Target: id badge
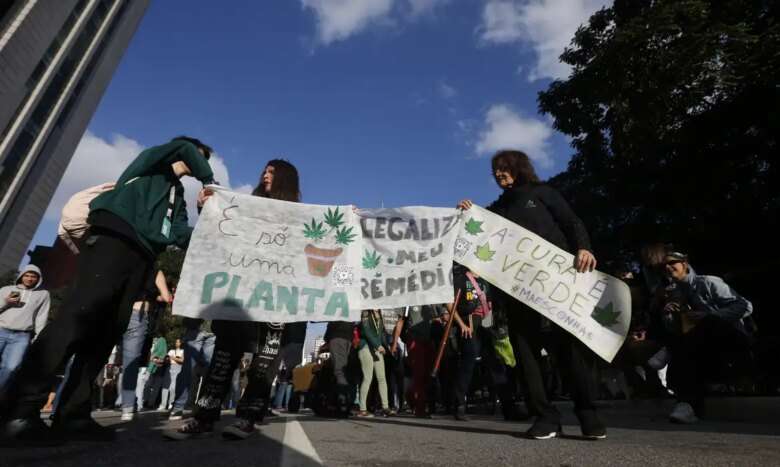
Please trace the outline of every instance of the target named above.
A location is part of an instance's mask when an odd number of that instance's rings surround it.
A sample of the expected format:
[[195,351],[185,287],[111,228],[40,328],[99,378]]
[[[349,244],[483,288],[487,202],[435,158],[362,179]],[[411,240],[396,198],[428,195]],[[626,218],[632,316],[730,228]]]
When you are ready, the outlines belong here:
[[171,229],[172,225],[171,220],[167,217],[165,217],[163,221],[161,232],[161,233],[165,238],[169,238],[170,236]]

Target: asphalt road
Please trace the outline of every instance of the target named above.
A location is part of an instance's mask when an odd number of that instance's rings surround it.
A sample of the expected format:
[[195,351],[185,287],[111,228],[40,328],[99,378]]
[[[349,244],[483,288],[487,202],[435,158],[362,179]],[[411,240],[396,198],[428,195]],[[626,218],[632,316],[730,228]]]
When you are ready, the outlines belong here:
[[668,424],[663,407],[624,407],[603,409],[602,414],[609,427],[607,440],[589,441],[578,438],[579,428],[568,407],[561,408],[565,415],[564,438],[533,442],[521,436],[530,424],[508,422],[489,416],[474,416],[470,422],[457,422],[445,416],[424,420],[403,416],[388,418],[334,420],[318,418],[306,413],[268,418],[258,434],[245,441],[224,441],[219,434],[219,428],[233,420],[231,412],[225,412],[214,435],[199,439],[178,442],[164,441],[161,430],[182,422],[170,422],[154,412],[141,414],[134,422],[121,423],[117,412],[99,412],[95,414],[101,423],[118,426],[119,440],[102,444],[80,442],[54,448],[22,449],[0,449],[0,467],[82,466],[97,467],[130,466],[152,467],[194,466],[371,466],[542,466],[721,466],[780,466],[780,421],[776,424],[705,422],[690,427]]

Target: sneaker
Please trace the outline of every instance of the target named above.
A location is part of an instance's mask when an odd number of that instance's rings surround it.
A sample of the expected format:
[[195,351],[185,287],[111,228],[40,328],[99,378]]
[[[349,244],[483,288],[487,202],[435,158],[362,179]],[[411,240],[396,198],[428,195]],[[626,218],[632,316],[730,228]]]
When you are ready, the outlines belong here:
[[184,414],[182,410],[173,410],[170,414],[169,416],[169,420],[174,421],[181,420],[184,418]]
[[77,418],[73,419],[55,420],[51,428],[59,431],[69,440],[83,441],[106,442],[113,441],[117,438],[114,428],[102,426],[92,418]]
[[209,434],[213,431],[213,424],[208,422],[203,422],[196,419],[193,419],[175,430],[167,430],[163,431],[163,437],[170,440],[183,440],[200,437]]
[[39,418],[32,418],[28,419],[13,419],[9,420],[0,427],[0,446],[7,447],[36,447],[55,446],[63,444],[66,441],[61,432],[52,429],[48,426]]
[[698,422],[698,419],[693,408],[689,403],[683,402],[678,402],[674,407],[672,411],[669,416],[670,421],[674,423],[687,424],[693,424]]
[[547,422],[542,422],[538,418],[526,433],[526,436],[531,439],[542,440],[556,438],[561,432],[561,425],[559,424],[555,425]]
[[670,352],[667,347],[663,347],[647,361],[648,366],[655,370],[660,370],[666,366],[670,361],[672,356]]
[[582,436],[587,439],[594,440],[605,439],[607,436],[605,426],[594,410],[585,410],[577,413],[577,416],[580,421]]
[[239,419],[239,420],[223,429],[222,435],[225,439],[236,440],[242,440],[247,438],[255,432],[254,422],[243,419]]
[[366,418],[373,418],[374,416],[374,414],[370,413],[371,412],[360,410],[362,411],[358,411],[356,415],[357,417]]

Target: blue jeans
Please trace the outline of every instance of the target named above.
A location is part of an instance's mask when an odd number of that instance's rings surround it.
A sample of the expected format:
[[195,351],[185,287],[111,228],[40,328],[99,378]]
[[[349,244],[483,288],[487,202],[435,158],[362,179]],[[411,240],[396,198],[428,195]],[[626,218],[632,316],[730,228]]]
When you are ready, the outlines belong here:
[[282,408],[286,409],[292,392],[292,385],[288,382],[282,382],[277,384],[276,392],[272,406],[276,409]]
[[3,328],[0,328],[0,389],[2,389],[21,363],[31,340],[31,333],[24,331],[16,331]]
[[145,311],[133,310],[129,320],[128,326],[122,338],[122,353],[123,371],[121,392],[122,390],[122,409],[125,411],[132,411],[136,404],[136,389],[143,348],[147,335],[149,323],[149,312]]
[[184,353],[184,360],[182,367],[175,384],[175,400],[173,404],[173,411],[183,411],[189,399],[189,392],[191,384],[192,371],[196,364],[208,368],[213,356],[216,338],[214,334],[201,331],[197,329],[188,329],[182,338]]

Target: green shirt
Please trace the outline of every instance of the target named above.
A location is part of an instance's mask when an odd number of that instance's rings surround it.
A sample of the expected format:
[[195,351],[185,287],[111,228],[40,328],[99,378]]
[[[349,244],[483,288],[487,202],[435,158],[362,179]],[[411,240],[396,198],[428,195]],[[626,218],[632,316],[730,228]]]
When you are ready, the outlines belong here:
[[160,337],[155,339],[151,350],[150,357],[150,361],[147,368],[150,375],[155,373],[162,366],[158,366],[153,360],[156,356],[159,359],[164,360],[168,353],[168,349],[167,342],[165,338]]
[[[179,179],[174,173],[171,165],[181,160],[188,166],[193,176],[205,184],[213,182],[213,173],[206,159],[191,142],[177,140],[145,150],[127,167],[118,180],[114,189],[101,194],[90,203],[90,214],[103,210],[110,212],[125,221],[135,232],[139,242],[154,256],[165,250],[168,245],[175,245],[186,248],[193,230],[188,224],[185,202],[183,198],[184,189]],[[169,218],[170,195],[172,187],[174,194],[172,213]],[[165,225],[169,219],[171,225]]]

